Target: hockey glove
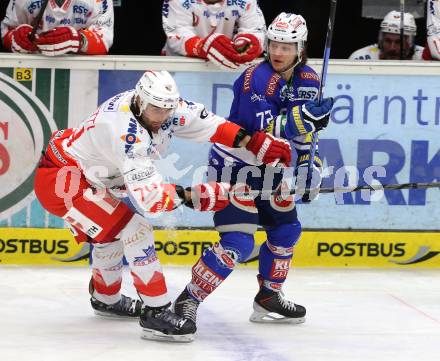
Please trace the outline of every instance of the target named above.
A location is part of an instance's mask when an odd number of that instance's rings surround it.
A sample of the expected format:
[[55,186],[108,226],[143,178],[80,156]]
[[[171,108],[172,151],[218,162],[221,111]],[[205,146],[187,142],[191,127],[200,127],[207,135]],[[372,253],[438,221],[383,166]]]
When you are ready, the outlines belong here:
[[250,151],[256,155],[258,161],[262,162],[269,165],[275,165],[279,163],[283,164],[288,167],[291,162],[291,148],[289,143],[283,139],[275,138],[271,134],[260,131],[255,132],[247,144],[246,149]]
[[203,51],[204,39],[198,36],[194,36],[186,41],[185,43],[185,47],[186,55],[190,57],[193,57],[205,59],[207,54]]
[[186,190],[191,192],[191,201],[186,202],[185,205],[196,210],[201,211],[219,211],[223,209],[229,205],[229,193],[230,185],[226,183],[207,182],[207,183],[200,184],[190,188],[189,186]]
[[320,105],[317,100],[309,101],[300,106],[294,106],[291,112],[288,113],[287,120],[287,126],[291,128],[290,131],[293,136],[306,134],[311,132],[315,132],[324,129],[328,124],[330,116],[330,113],[334,103],[333,98],[324,98]]
[[56,56],[68,53],[76,53],[80,50],[81,44],[81,37],[78,33],[76,29],[70,26],[63,26],[61,27],[56,27],[48,31],[44,32],[40,34],[36,43],[42,54],[49,56]]
[[204,39],[203,43],[202,52],[206,54],[206,58],[221,68],[228,69],[237,69],[239,66],[241,60],[240,55],[234,47],[232,41],[226,36],[222,34],[218,33],[213,33]]
[[31,53],[38,52],[38,48],[34,43],[30,41],[29,36],[32,31],[32,26],[27,24],[23,24],[14,29],[12,34],[11,51],[18,53]]
[[241,62],[244,63],[250,62],[256,58],[261,54],[263,50],[261,46],[260,42],[254,34],[248,34],[238,34],[234,39],[234,47],[241,56]]
[[296,177],[295,202],[301,199],[302,203],[309,203],[313,200],[319,195],[319,191],[322,179],[322,163],[319,157],[315,156],[315,160],[312,166],[312,173],[310,185],[310,192],[305,192],[307,179],[308,167],[308,163],[309,155],[301,156],[295,172]]

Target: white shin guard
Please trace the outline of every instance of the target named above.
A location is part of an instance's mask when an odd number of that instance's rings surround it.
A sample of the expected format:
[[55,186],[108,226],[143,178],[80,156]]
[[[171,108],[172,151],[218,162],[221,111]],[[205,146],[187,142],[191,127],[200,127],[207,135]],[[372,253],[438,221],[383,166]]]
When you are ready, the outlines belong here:
[[152,226],[145,219],[136,213],[120,233],[119,236],[123,244],[125,256],[130,267],[135,287],[144,304],[153,307],[162,306],[170,302],[167,292],[165,280],[160,262],[155,249]]
[[92,279],[94,288],[92,296],[98,300],[107,304],[113,304],[121,300],[120,291],[122,280],[122,268],[123,250],[122,241],[116,240],[110,243],[98,244],[94,244],[92,253],[93,263],[92,267],[93,271]]

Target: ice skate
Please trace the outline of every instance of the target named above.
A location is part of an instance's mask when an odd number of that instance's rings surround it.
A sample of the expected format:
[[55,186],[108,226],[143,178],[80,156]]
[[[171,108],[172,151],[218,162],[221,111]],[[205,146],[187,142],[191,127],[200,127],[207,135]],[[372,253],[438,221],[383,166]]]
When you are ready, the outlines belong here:
[[197,311],[199,304],[201,303],[191,297],[188,292],[186,288],[184,290],[175,301],[172,306],[172,310],[178,315],[192,322],[196,331],[196,325]]
[[194,335],[196,330],[195,325],[192,321],[175,314],[168,308],[170,304],[160,307],[154,307],[144,306],[141,313],[140,320],[140,324],[143,330],[142,333],[142,338],[159,341],[178,342],[192,342],[194,339]]
[[[285,299],[282,291],[272,291],[260,286],[260,290],[255,297],[253,305],[254,311],[250,317],[250,322],[265,323],[293,323],[297,324],[305,322],[306,309],[302,306],[298,305],[291,301]],[[261,277],[259,276],[259,282]]]
[[135,319],[139,317],[141,313],[141,306],[142,304],[140,300],[136,300],[124,295],[121,295],[121,299],[117,302],[113,304],[107,304],[96,299],[93,295],[94,290],[93,285],[91,280],[89,286],[89,291],[91,296],[90,301],[96,315],[109,318],[118,318]]

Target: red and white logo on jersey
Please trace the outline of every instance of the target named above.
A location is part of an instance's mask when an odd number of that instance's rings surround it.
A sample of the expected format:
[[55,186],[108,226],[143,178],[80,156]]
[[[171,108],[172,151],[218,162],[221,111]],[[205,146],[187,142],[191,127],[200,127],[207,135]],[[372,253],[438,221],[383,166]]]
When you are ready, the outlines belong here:
[[222,247],[220,243],[216,242],[212,248],[213,252],[215,253],[217,257],[220,261],[222,266],[226,266],[228,268],[232,269],[235,267],[235,263],[238,258],[237,253],[231,250],[226,250]]
[[285,193],[289,194],[290,189],[286,182],[282,182],[281,187],[281,194],[271,196],[270,201],[272,208],[280,212],[288,212],[294,209],[295,207],[294,197],[291,195],[285,195]]
[[192,271],[192,282],[204,291],[209,294],[212,292],[223,282],[224,278],[217,274],[211,269],[207,266],[205,264],[200,258],[196,265],[193,266]]
[[291,259],[287,259],[274,259],[272,265],[272,266],[269,277],[272,279],[285,279],[287,276],[290,266]]
[[230,194],[230,202],[236,207],[247,212],[252,213],[258,213],[257,209],[254,202],[255,196],[248,193],[251,191],[250,187],[245,184],[237,184],[232,187]]

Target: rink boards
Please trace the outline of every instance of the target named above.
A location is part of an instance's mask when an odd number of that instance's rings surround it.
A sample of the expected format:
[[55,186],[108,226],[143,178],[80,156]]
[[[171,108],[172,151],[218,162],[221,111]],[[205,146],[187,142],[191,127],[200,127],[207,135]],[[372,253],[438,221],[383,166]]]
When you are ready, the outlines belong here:
[[[440,232],[404,232],[318,231],[304,231],[294,251],[294,267],[363,267],[386,268],[440,268]],[[0,265],[40,265],[63,266],[83,266],[90,263],[90,244],[77,245],[68,229],[18,228],[0,228]],[[218,241],[218,233],[212,230],[155,230],[156,249],[162,263],[166,265],[192,265],[201,256],[202,251]],[[246,267],[257,267],[258,248],[256,247],[248,262],[242,265]],[[265,241],[265,232],[258,231],[255,238],[257,246]]]

